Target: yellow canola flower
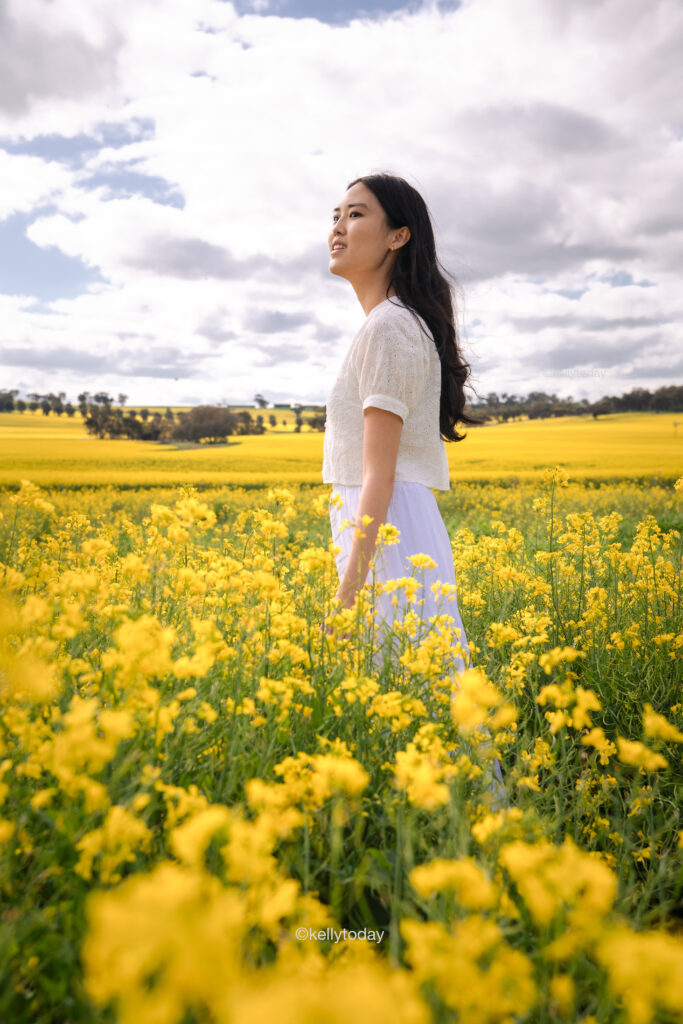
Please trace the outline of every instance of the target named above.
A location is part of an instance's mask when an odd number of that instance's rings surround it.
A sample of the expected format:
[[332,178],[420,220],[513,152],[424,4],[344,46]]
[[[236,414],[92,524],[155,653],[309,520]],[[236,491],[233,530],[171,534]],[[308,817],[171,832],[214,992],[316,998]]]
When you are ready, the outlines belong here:
[[377,959],[366,962],[353,962],[360,957],[361,942],[353,942],[352,959],[347,955],[341,962],[313,964],[310,951],[302,964],[294,964],[288,971],[278,968],[265,970],[245,980],[233,997],[229,1015],[225,1015],[217,1024],[341,1024],[347,1024],[351,1021],[370,1021],[374,1024],[430,1024],[432,1015],[417,993],[411,976],[408,971],[392,969]]
[[149,564],[139,555],[133,552],[129,552],[119,563],[119,568],[122,575],[127,581],[133,584],[137,584],[145,582],[150,574]]
[[600,711],[602,707],[599,700],[593,691],[580,686],[575,689],[576,702],[572,710],[571,719],[571,725],[578,730],[591,725],[589,714],[591,710]]
[[554,484],[561,487],[567,487],[568,485],[570,477],[566,470],[557,463],[553,468],[548,467],[543,474],[543,479],[544,483],[550,485]]
[[580,657],[586,657],[586,653],[575,648],[571,647],[555,647],[551,651],[542,653],[539,658],[539,664],[544,670],[545,674],[551,674],[554,668],[566,662],[570,663]]
[[668,767],[668,762],[663,756],[647,747],[638,741],[630,741],[622,737],[617,737],[618,759],[626,764],[642,768],[647,771],[654,771]]
[[407,560],[412,564],[414,568],[421,570],[432,569],[436,568],[437,564],[429,555],[422,553],[419,553],[408,556]]
[[645,702],[643,714],[643,726],[645,735],[653,739],[661,739],[665,741],[678,742],[683,742],[683,733],[674,726],[662,715],[655,712],[651,704]]
[[288,757],[275,766],[275,774],[281,777],[291,796],[290,806],[301,806],[307,811],[319,809],[329,798],[338,793],[342,793],[350,797],[358,796],[364,791],[370,781],[370,777],[363,767],[345,751],[331,753],[311,755],[301,752],[295,757]]
[[43,498],[41,489],[31,481],[27,479],[21,479],[20,484],[20,488],[17,493],[10,496],[9,501],[10,505],[35,507],[37,509],[52,514],[55,510],[55,506],[51,503]]
[[172,670],[176,678],[182,679],[190,677],[199,678],[204,678],[215,664],[216,660],[226,658],[230,653],[230,649],[226,644],[216,624],[212,621],[193,618],[192,625],[197,646],[192,656],[183,655],[173,663]]
[[517,840],[505,846],[500,853],[500,862],[511,876],[535,923],[541,926],[549,925],[562,908],[580,907],[581,914],[576,920],[576,924],[590,922],[592,927],[599,928],[601,916],[607,913],[612,906],[616,892],[616,877],[606,865],[577,848],[569,838],[562,847],[545,842],[532,844]]
[[437,922],[421,922],[408,918],[401,920],[400,930],[406,942],[406,957],[413,970],[418,982],[431,982],[446,1006],[457,1014],[457,1020],[473,1024],[508,1024],[515,1019],[524,1018],[537,1002],[537,994],[531,961],[521,952],[513,949],[504,941],[501,929],[493,922],[473,914],[456,923],[450,932]]
[[442,891],[453,891],[460,905],[470,910],[481,910],[491,908],[496,902],[496,888],[482,868],[470,857],[457,860],[436,859],[427,864],[414,868],[410,874],[409,879],[412,886],[424,899]]
[[606,737],[604,731],[600,728],[596,727],[591,729],[588,733],[581,738],[581,744],[587,746],[593,746],[598,752],[601,765],[606,765],[612,755],[616,753],[617,749],[614,743]]
[[437,737],[433,737],[429,743],[421,743],[418,733],[415,742],[410,742],[404,751],[397,751],[395,756],[394,785],[400,790],[405,791],[409,802],[414,806],[427,810],[433,810],[448,803],[450,796],[450,791],[446,781],[460,772],[459,767],[449,761],[443,745]]
[[518,807],[511,807],[485,815],[482,819],[471,826],[471,831],[478,844],[483,845],[500,831],[508,832],[508,826],[512,826],[513,831],[516,823],[522,819],[523,813]]
[[51,616],[51,606],[44,598],[34,594],[29,594],[20,609],[21,621],[23,628],[36,624],[44,625],[48,622]]
[[[29,636],[21,639],[26,627],[25,608],[18,605],[12,596],[0,593],[0,698],[13,701],[43,704],[52,701],[61,689],[62,683],[55,660],[47,660],[54,655],[57,646],[56,642],[43,636]],[[41,619],[44,609],[42,605],[33,603],[33,610],[37,612],[36,618]]]
[[118,870],[123,864],[135,862],[137,850],[149,851],[153,838],[153,834],[146,825],[122,806],[115,805],[109,809],[107,816],[102,826],[86,834],[75,846],[81,853],[74,871],[86,880],[92,878],[94,860],[100,856],[99,879],[104,884],[121,881],[121,876]]
[[553,683],[545,686],[540,689],[536,697],[536,702],[542,706],[544,706],[549,703],[556,708],[567,708],[572,703],[573,695],[573,690],[568,684],[560,685]]
[[0,844],[8,841],[15,832],[15,824],[9,820],[0,818]]
[[506,643],[514,641],[518,639],[520,635],[520,631],[509,624],[494,622],[489,625],[487,633],[487,639],[490,646],[497,648],[502,646]]
[[671,1020],[683,1018],[683,943],[679,937],[656,931],[637,933],[625,926],[619,926],[609,930],[596,945],[596,955],[607,971],[609,987],[614,995],[623,1005],[627,1024],[651,1024],[658,1016],[658,1009],[668,1012]]
[[574,690],[569,682],[565,681],[562,685],[553,683],[542,687],[536,698],[537,703],[543,706],[549,703],[558,710],[554,712],[546,712],[545,717],[551,724],[551,731],[553,735],[565,725],[570,725],[577,730],[591,726],[589,711],[599,711],[602,707],[598,698],[593,691],[579,686]]
[[[103,1006],[114,999],[118,1024],[139,1024],[143,1021],[167,1024],[180,1020],[191,1006],[205,1005],[212,1019],[225,1020],[225,996],[240,980],[241,939],[247,927],[244,897],[234,889],[227,889],[212,875],[163,861],[151,873],[131,875],[116,890],[91,892],[86,903],[88,929],[81,949],[85,990],[96,1005]],[[151,988],[147,978],[155,973],[156,983]]]
[[[575,1003],[576,995],[575,985],[571,976],[564,974],[557,974],[551,978],[549,987],[552,1000],[557,1006],[561,1014],[566,1018],[571,1014]],[[584,1017],[584,1024],[586,1024],[586,1020]]]
[[136,620],[128,619],[114,633],[115,646],[103,652],[101,658],[102,669],[106,670],[115,669],[117,677],[124,687],[137,685],[151,678],[169,676],[173,670],[171,649],[177,638],[176,631],[173,627],[164,627],[154,615],[144,614]]
[[329,553],[325,548],[319,547],[307,547],[301,551],[298,557],[298,563],[300,568],[307,573],[313,573],[325,568],[331,564]]
[[201,502],[194,494],[190,493],[185,497],[176,501],[174,512],[179,522],[188,527],[196,526],[205,531],[216,524],[216,516],[213,510],[206,504]]
[[397,690],[376,694],[366,711],[368,717],[375,715],[390,722],[392,732],[397,733],[407,728],[412,722],[414,718],[424,715],[426,711],[424,703],[417,698],[412,698]]
[[389,546],[400,542],[400,529],[391,523],[383,523],[378,530],[378,544],[383,544]]
[[[74,780],[74,776],[86,771],[96,773],[112,760],[120,739],[132,736],[136,730],[132,716],[127,710],[102,709],[98,697],[86,698],[74,693],[67,710],[62,717],[63,728],[52,737],[51,747],[46,757],[46,764],[65,786]],[[104,734],[103,738],[98,735],[98,727]]]
[[0,587],[7,592],[18,591],[25,582],[25,578],[24,574],[10,566],[4,565],[0,565]]
[[206,808],[173,829],[170,834],[170,844],[175,855],[186,864],[197,867],[201,864],[203,857],[214,834],[229,824],[232,818],[229,808],[219,805],[214,805]]
[[[497,688],[486,676],[485,672],[478,668],[469,668],[456,675],[457,687],[451,701],[451,717],[453,722],[462,733],[467,734],[474,732],[486,723],[494,730],[502,728],[516,720],[516,712],[514,706],[505,701],[503,696]],[[495,710],[495,714],[489,717],[491,710]]]

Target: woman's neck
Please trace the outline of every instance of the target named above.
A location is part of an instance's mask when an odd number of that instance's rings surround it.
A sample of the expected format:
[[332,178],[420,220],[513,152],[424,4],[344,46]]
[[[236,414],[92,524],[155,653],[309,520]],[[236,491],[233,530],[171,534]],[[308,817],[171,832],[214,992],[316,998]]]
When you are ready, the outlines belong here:
[[358,287],[354,287],[358,299],[366,315],[369,315],[372,309],[389,298],[396,297],[396,292],[393,287],[387,292],[386,283],[379,287],[375,286],[370,289],[362,290]]

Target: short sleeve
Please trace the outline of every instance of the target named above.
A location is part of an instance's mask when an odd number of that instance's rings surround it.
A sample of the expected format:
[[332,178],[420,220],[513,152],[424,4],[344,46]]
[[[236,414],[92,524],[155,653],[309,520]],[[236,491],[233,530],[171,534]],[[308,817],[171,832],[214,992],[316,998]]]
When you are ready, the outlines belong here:
[[359,392],[363,410],[371,406],[387,410],[400,416],[404,422],[409,414],[416,408],[424,391],[426,379],[427,361],[418,326],[413,330],[411,326],[398,318],[387,320],[376,320],[369,323],[359,339],[354,362],[358,380]]

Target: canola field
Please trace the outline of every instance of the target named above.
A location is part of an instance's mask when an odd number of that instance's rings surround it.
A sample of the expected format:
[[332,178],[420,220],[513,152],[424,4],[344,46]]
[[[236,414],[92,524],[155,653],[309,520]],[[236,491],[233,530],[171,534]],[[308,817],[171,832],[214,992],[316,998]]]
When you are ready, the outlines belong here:
[[[258,486],[262,485],[320,484],[324,434],[304,429],[299,435],[288,431],[232,437],[226,445],[169,445],[124,439],[100,440],[87,434],[79,413],[72,418],[45,416],[40,412],[0,413],[0,486],[17,486],[23,476],[42,487],[78,487],[107,484],[126,487],[165,486],[174,484]],[[652,414],[623,413],[601,417],[596,421],[588,417],[502,423],[466,429],[467,440],[447,446],[452,481],[540,481],[546,467],[560,462],[573,480],[637,480],[648,483],[675,480],[681,473],[683,441],[683,416],[672,413]]]
[[[672,473],[675,449],[630,462],[633,479],[662,474],[658,483],[613,482],[622,455],[602,459],[603,482],[587,464],[575,474],[549,457],[543,424],[529,424],[520,449],[506,439],[500,459],[519,459],[497,484],[462,480],[437,498],[450,533],[457,575],[457,598],[473,659],[463,674],[451,672],[448,618],[421,623],[420,559],[389,587],[406,595],[412,611],[394,630],[395,654],[380,660],[371,586],[349,612],[333,606],[337,579],[328,521],[330,488],[299,481],[263,485],[239,486],[224,474],[211,488],[151,479],[147,467],[126,488],[86,466],[88,486],[49,487],[32,472],[45,453],[43,441],[12,467],[18,478],[0,497],[0,1021],[46,1024],[55,1021],[137,1024],[348,1024],[349,1019],[394,1024],[556,1024],[673,1024],[683,1017],[683,918],[681,537],[683,477]],[[465,461],[474,433],[451,455]],[[123,472],[104,454],[101,471]]]

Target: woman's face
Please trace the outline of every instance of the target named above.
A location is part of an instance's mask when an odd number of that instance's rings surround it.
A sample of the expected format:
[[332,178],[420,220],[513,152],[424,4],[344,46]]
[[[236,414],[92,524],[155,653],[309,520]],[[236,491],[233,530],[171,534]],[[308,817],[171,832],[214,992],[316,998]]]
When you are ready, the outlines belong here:
[[396,233],[389,228],[384,211],[373,192],[362,183],[356,183],[348,189],[333,212],[328,240],[330,252],[330,272],[349,279],[366,277],[377,273],[385,262]]

